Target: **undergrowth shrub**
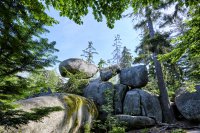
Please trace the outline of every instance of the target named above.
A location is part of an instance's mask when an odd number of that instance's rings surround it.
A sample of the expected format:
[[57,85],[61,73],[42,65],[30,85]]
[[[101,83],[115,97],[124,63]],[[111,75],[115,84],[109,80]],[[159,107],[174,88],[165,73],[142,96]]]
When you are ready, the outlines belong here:
[[103,132],[106,133],[125,133],[126,126],[125,126],[126,124],[122,122],[119,122],[115,115],[114,114],[113,103],[114,105],[113,100],[113,93],[114,93],[112,89],[108,89],[104,92],[105,100],[105,104],[100,107],[100,110],[106,114],[106,116],[105,120],[99,119],[95,121],[94,122],[94,129],[98,130],[99,133]]
[[88,85],[89,81],[89,79],[84,79],[85,75],[83,72],[78,72],[75,74],[70,73],[69,71],[65,70],[66,74],[67,75],[69,79],[67,83],[66,83],[64,88],[64,92],[76,94],[81,95],[83,95],[83,89]]

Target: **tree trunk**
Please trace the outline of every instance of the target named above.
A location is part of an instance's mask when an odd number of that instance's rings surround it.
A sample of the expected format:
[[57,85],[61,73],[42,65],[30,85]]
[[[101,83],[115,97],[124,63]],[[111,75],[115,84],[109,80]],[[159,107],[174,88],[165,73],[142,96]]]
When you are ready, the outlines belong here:
[[[157,82],[160,93],[160,100],[159,98],[161,106],[163,115],[163,121],[168,123],[172,123],[176,120],[175,119],[172,109],[171,109],[169,100],[167,91],[164,80],[163,75],[161,64],[158,60],[157,57],[157,53],[156,48],[153,53],[153,59],[155,67],[155,71],[157,79]],[[152,22],[150,15],[149,13],[148,15],[148,9],[146,9],[146,16],[148,20],[147,23],[149,31],[150,37],[150,38],[154,38],[155,33],[154,30]]]

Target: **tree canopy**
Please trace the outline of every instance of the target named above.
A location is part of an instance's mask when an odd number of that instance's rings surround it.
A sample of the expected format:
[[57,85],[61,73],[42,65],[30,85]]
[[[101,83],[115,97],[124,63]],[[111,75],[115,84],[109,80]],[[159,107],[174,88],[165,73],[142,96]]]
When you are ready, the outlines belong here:
[[[197,34],[193,35],[193,34],[198,28],[199,12],[199,8],[198,1],[186,1],[172,0],[162,1],[148,0],[150,1],[142,0],[126,0],[114,1],[100,0],[102,1],[86,0],[88,1],[83,0],[79,1],[75,0],[70,0],[66,1],[62,0],[47,0],[41,1],[37,0],[33,1],[22,0],[20,1],[8,0],[4,0],[0,2],[0,7],[1,16],[0,20],[1,32],[0,36],[1,48],[1,60],[0,64],[5,64],[1,66],[1,75],[6,75],[10,73],[15,73],[21,71],[30,71],[36,68],[41,68],[41,66],[48,66],[55,61],[56,58],[50,55],[57,50],[54,48],[55,42],[48,43],[48,39],[41,37],[41,34],[48,31],[43,27],[47,26],[51,26],[57,23],[57,21],[45,13],[45,10],[50,8],[50,6],[59,11],[61,16],[65,16],[72,20],[78,24],[83,24],[82,18],[87,15],[90,9],[91,9],[95,19],[98,21],[103,21],[103,16],[106,19],[108,27],[113,28],[115,21],[121,19],[123,16],[124,11],[131,7],[135,14],[139,12],[141,8],[151,5],[155,8],[161,7],[165,4],[170,3],[174,3],[179,2],[181,7],[185,6],[189,8],[189,12],[191,19],[188,24],[190,30],[186,33],[180,45],[187,47],[186,44],[190,43],[193,50],[179,50],[178,54],[174,58],[176,61],[184,52],[182,51],[190,52],[195,50],[199,43],[198,40],[199,35]],[[198,51],[190,55],[192,56],[197,56]],[[191,34],[193,39],[187,39],[186,37],[190,36]],[[174,51],[169,55],[175,55]],[[13,62],[18,62],[17,64],[13,65]],[[19,58],[15,58],[17,54]],[[26,63],[19,64],[24,61]],[[17,67],[12,68],[11,66],[15,66]],[[177,45],[177,51],[179,45]]]
[[28,1],[4,0],[0,2],[0,10],[1,14],[0,21],[0,64],[1,64],[0,69],[0,77],[8,76],[15,74],[19,72],[27,71],[29,72],[49,66],[56,61],[56,56],[51,55],[58,50],[54,48],[56,42],[49,42],[47,38],[43,38],[41,35],[46,32],[49,32],[45,28],[45,26],[50,26],[57,22],[52,18],[45,13],[45,7],[41,2],[37,1],[32,2]]

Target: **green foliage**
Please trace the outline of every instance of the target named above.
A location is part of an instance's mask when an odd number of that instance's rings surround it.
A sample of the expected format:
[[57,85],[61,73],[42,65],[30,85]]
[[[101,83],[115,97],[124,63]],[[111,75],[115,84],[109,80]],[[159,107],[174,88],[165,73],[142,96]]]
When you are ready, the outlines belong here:
[[186,133],[186,131],[182,129],[175,129],[170,132],[172,133]]
[[[167,84],[168,90],[168,95],[170,99],[171,102],[174,102],[175,100],[175,93],[181,86],[181,85],[180,81],[174,81],[173,85],[171,82],[171,84]],[[171,78],[172,78],[172,77],[171,76]]]
[[95,51],[97,50],[93,47],[93,43],[90,41],[88,42],[88,46],[84,51],[83,49],[83,54],[81,56],[85,57],[87,62],[92,63],[94,63],[93,58],[94,54],[99,54]]
[[2,79],[0,78],[0,109],[1,111],[11,109],[13,109],[15,106],[11,103],[19,99],[26,97],[26,92],[31,91],[26,87],[29,85],[28,81],[24,78],[19,76],[8,76]]
[[[150,37],[149,34],[145,35],[144,36],[140,44],[136,49],[136,53],[137,51],[139,56],[134,60],[134,63],[143,63],[149,66],[149,81],[146,87],[144,88],[151,92],[159,95],[158,87],[157,82],[155,75],[155,69],[153,60],[152,56],[152,52],[157,51],[159,55],[160,54],[164,54],[168,52],[172,49],[172,47],[169,43],[168,39],[169,35],[168,33],[163,34],[159,33],[155,33],[155,38],[152,39],[148,38]],[[175,91],[179,88],[181,84],[180,82],[183,80],[181,68],[179,67],[177,63],[170,64],[168,60],[162,62],[162,67],[163,77],[166,83],[166,86],[168,90],[168,94],[171,100],[173,100]]]
[[108,64],[106,62],[106,61],[101,58],[98,64],[98,68],[100,69],[104,67],[104,65]]
[[122,68],[131,67],[132,61],[133,61],[132,56],[130,52],[130,49],[127,49],[125,46],[122,51],[120,62],[120,67]]
[[157,82],[154,78],[150,77],[149,78],[148,84],[143,88],[150,92],[156,95],[159,95],[159,91],[158,87]]
[[84,79],[85,75],[83,72],[78,72],[80,73],[73,74],[66,70],[65,69],[66,75],[67,75],[69,79],[64,88],[64,92],[76,94],[81,95],[83,95],[83,89],[88,85],[89,81],[88,79]]
[[0,21],[0,27],[1,31],[0,38],[0,50],[1,48],[0,57],[0,78],[7,76],[13,75],[19,72],[27,71],[29,72],[46,67],[47,67],[56,62],[57,57],[52,55],[52,54],[58,50],[54,48],[56,42],[51,42],[49,43],[47,38],[40,37],[42,34],[48,32],[43,26],[50,26],[57,22],[45,13],[45,8],[42,3],[36,0],[35,2],[23,0],[21,1],[6,0],[2,0],[0,4],[0,10],[1,14]]
[[58,0],[45,0],[45,2],[47,6],[48,7],[52,5],[54,8],[60,12],[60,16],[65,16],[72,20],[78,24],[83,24],[82,17],[87,15],[90,7],[92,10],[92,14],[94,15],[94,19],[95,19],[99,22],[103,20],[103,17],[104,15],[107,21],[107,25],[111,28],[115,27],[114,26],[114,22],[119,19],[123,16],[121,14],[128,8],[129,0],[113,1],[105,1],[107,0],[99,1],[90,0],[84,1],[86,0],[81,1],[71,0],[63,1],[65,0],[56,1]]
[[15,75],[16,76],[7,76],[1,80],[0,81],[0,102],[2,105],[1,107],[0,105],[0,110],[5,110],[12,109],[16,106],[14,106],[11,104],[17,100],[22,99],[23,99],[38,93],[43,89],[43,91],[47,91],[48,87],[49,88],[54,92],[62,88],[63,88],[63,84],[56,72],[52,70],[52,71],[45,70],[41,70],[36,73],[30,73],[28,77],[23,77]]
[[148,133],[149,131],[149,129],[147,128],[145,128],[141,130],[141,133]]
[[58,106],[54,106],[56,107],[47,107],[35,108],[31,109],[31,112],[27,112],[20,110],[14,110],[0,111],[0,125],[3,126],[8,129],[9,128],[13,127],[16,128],[22,124],[26,124],[30,121],[40,121],[43,117],[48,116],[51,112],[60,111],[64,109]]
[[115,90],[111,89],[107,89],[104,93],[105,99],[105,105],[104,103],[101,107],[101,109],[107,113],[109,114],[107,115],[112,115],[113,111],[114,111],[113,106],[113,91]]
[[[52,6],[57,10],[60,12],[60,16],[65,16],[72,20],[78,24],[82,24],[83,23],[82,18],[88,14],[90,7],[92,10],[92,14],[94,15],[94,19],[98,21],[99,22],[103,21],[103,16],[106,19],[108,27],[113,28],[116,20],[120,20],[123,16],[122,14],[130,7],[132,8],[135,14],[137,14],[140,10],[140,9],[150,5],[154,7],[155,8],[157,8],[161,6],[163,7],[166,3],[162,3],[165,1],[147,0],[125,0],[115,1],[99,0],[93,1],[95,0],[82,1],[70,0],[66,1],[62,0],[58,1],[56,0],[45,0],[46,7],[48,7]],[[198,1],[184,1],[174,0],[169,2],[173,3],[178,2],[179,2],[183,5],[189,6],[194,5],[198,5]]]
[[194,92],[196,92],[196,87],[195,89],[196,85],[194,81],[186,81],[184,86],[185,86],[187,91],[191,93]]
[[100,110],[106,114],[106,119],[104,120],[96,120],[95,123],[96,127],[93,128],[99,128],[97,129],[103,131],[101,132],[110,133],[125,133],[125,128],[124,123],[118,121],[116,117],[116,116],[113,115],[114,111],[113,106],[114,102],[113,104],[113,93],[114,93],[112,89],[108,89],[104,92],[105,98],[105,102],[106,100],[105,104],[100,107]]
[[[189,78],[194,80],[198,82],[200,75],[200,64],[199,60],[200,58],[200,30],[199,26],[200,24],[200,8],[198,4],[196,5],[192,5],[194,4],[190,5],[189,11],[190,19],[186,21],[187,26],[187,30],[179,36],[172,41],[175,45],[174,49],[171,52],[161,56],[160,57],[161,60],[169,60],[169,58],[172,63],[179,61],[181,61],[184,63],[182,64],[187,64],[186,77],[184,78]],[[184,57],[185,55],[186,57],[186,58]]]
[[28,92],[30,93],[29,95],[34,93],[38,93],[43,87],[44,91],[48,89],[49,88],[54,92],[58,91],[63,89],[64,85],[64,84],[62,80],[58,74],[57,74],[55,70],[47,70],[41,69],[43,70],[38,70],[37,73],[30,73],[30,74],[27,79],[29,83],[30,83],[28,87],[31,88],[32,92]]
[[0,101],[3,106],[3,110],[7,110],[8,108],[12,108],[11,103],[16,100],[25,97],[26,92],[30,91],[28,79],[24,78],[16,75],[20,72],[31,72],[50,66],[56,62],[57,57],[52,54],[58,51],[55,47],[55,42],[49,42],[47,38],[42,37],[42,34],[49,32],[43,27],[47,26],[51,26],[57,22],[52,17],[48,16],[45,12],[45,7],[40,0],[40,3],[38,0],[34,1],[20,0],[21,1],[7,0],[1,0],[0,5],[0,58]]
[[121,127],[112,127],[112,130],[107,133],[125,133],[125,128]]
[[90,133],[91,129],[90,128],[90,124],[88,123],[87,122],[84,126],[84,133]]

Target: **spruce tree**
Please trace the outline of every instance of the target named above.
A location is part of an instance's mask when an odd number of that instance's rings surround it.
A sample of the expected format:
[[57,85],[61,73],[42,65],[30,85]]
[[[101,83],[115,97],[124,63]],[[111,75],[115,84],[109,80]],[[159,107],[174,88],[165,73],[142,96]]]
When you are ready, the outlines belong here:
[[106,61],[101,58],[98,64],[98,66],[100,69],[104,67],[104,65],[108,64],[106,62]]
[[163,112],[163,118],[164,122],[170,123],[174,122],[174,115],[170,106],[170,104],[167,90],[166,85],[164,79],[161,62],[159,61],[157,56],[162,49],[164,42],[160,42],[160,37],[155,31],[153,24],[157,22],[161,16],[161,14],[159,10],[155,10],[152,6],[148,6],[144,8],[146,9],[140,8],[140,9],[137,15],[138,18],[138,16],[140,17],[140,21],[135,25],[135,28],[140,29],[142,29],[146,38],[146,43],[148,43],[147,47],[150,51],[155,70],[155,73],[157,81],[159,92],[160,97],[160,101]]
[[0,105],[0,109],[4,110],[8,109],[10,103],[20,98],[24,98],[23,94],[29,90],[29,83],[26,78],[22,77],[17,73],[24,72],[31,72],[48,67],[57,62],[57,57],[52,54],[58,50],[54,47],[56,42],[49,42],[47,38],[42,37],[43,33],[48,33],[48,30],[44,27],[49,26],[58,23],[52,17],[48,16],[45,12],[45,7],[42,3],[38,1],[12,0],[1,0],[0,5]]
[[129,49],[124,46],[122,52],[120,62],[120,67],[123,68],[130,67],[132,63],[133,59],[132,60],[132,56],[130,52],[130,49]]
[[41,35],[49,31],[43,27],[49,26],[57,22],[54,19],[50,17],[44,12],[45,10],[44,6],[39,2],[35,0],[35,5],[29,5],[25,2],[9,0],[4,0],[0,2],[0,13],[1,11],[0,19],[0,31],[1,29],[0,38],[0,78],[7,76],[11,76],[17,73],[26,71],[31,72],[37,69],[41,69],[49,66],[56,62],[56,56],[51,55],[58,50],[54,48],[56,42],[49,42],[47,38],[42,37]]
[[122,45],[121,39],[119,34],[118,34],[115,36],[114,43],[112,46],[114,47],[114,51],[112,52],[113,58],[111,59],[110,60],[111,63],[114,64],[119,64],[120,63],[121,53],[121,43]]
[[97,50],[93,47],[93,42],[91,41],[88,42],[88,47],[86,49],[82,50],[83,52],[83,54],[81,56],[85,57],[87,62],[92,63],[94,63],[93,59],[94,55],[94,54],[98,54],[99,53],[95,51]]

